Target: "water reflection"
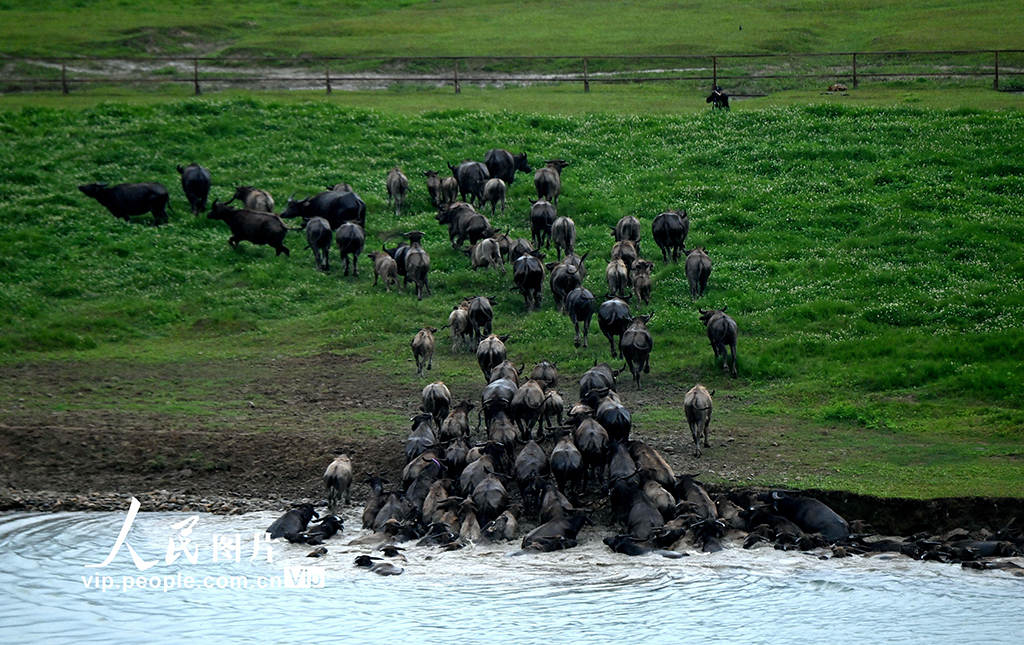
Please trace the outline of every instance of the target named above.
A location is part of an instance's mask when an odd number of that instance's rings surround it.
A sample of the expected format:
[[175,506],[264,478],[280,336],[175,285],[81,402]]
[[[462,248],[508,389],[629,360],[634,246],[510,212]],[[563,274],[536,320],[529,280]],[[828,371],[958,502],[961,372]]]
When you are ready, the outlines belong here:
[[[343,545],[354,536],[350,530],[329,542],[326,558],[306,558],[311,547],[275,542],[273,562],[249,561],[251,549],[243,547],[239,562],[213,563],[209,553],[214,535],[238,535],[242,543],[276,517],[268,512],[231,517],[201,515],[192,535],[201,549],[197,564],[163,564],[168,538],[177,534],[170,526],[190,515],[179,513],[140,513],[127,540],[148,560],[160,560],[149,572],[139,572],[124,549],[105,569],[85,568],[103,561],[123,524],[124,513],[65,513],[52,515],[12,514],[0,516],[0,641],[4,643],[36,642],[119,643],[138,638],[150,642],[179,642],[189,637],[245,642],[293,641],[310,638],[367,642],[430,640],[463,643],[678,642],[745,643],[827,640],[831,643],[1017,643],[1024,623],[1024,581],[1001,572],[982,572],[888,556],[823,561],[801,553],[737,549],[670,560],[655,556],[632,558],[610,552],[595,532],[586,533],[582,546],[563,552],[506,557],[517,545],[480,546],[453,552],[408,547],[403,576],[379,577],[351,565],[355,555],[369,552],[369,547]],[[327,575],[323,589],[258,588],[256,580],[280,578],[288,567],[323,567]],[[168,585],[124,588],[124,579],[190,576],[197,586]],[[249,587],[217,588],[220,580],[246,579]],[[99,577],[112,581],[109,590],[96,589]],[[345,518],[347,527],[360,525],[355,513]]]

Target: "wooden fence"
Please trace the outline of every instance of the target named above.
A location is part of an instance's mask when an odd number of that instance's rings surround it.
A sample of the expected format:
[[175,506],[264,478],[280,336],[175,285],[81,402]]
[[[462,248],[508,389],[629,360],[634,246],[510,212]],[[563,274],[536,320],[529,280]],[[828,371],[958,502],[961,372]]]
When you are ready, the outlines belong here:
[[1024,91],[1024,50],[946,51],[699,55],[608,56],[399,57],[298,57],[294,58],[200,57],[93,58],[89,57],[29,58],[0,57],[0,89],[5,92],[58,90],[67,95],[74,87],[100,84],[126,86],[181,84],[191,86],[193,93],[236,87],[256,89],[317,89],[321,90],[381,88],[403,83],[453,88],[457,94],[464,85],[512,86],[542,84],[579,84],[586,93],[592,84],[688,82],[701,87],[725,86],[733,96],[756,95],[780,89],[795,89],[843,83],[854,89],[865,83],[936,81],[990,86],[995,90]]

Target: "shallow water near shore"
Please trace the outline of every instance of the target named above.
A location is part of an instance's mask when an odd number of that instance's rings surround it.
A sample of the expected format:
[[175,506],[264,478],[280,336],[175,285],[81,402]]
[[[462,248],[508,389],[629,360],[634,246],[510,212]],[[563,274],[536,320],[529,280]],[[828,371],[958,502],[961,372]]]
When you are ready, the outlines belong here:
[[[1018,643],[1024,623],[1024,580],[999,571],[980,572],[896,556],[821,560],[810,554],[734,548],[715,554],[694,553],[675,561],[652,555],[632,558],[610,552],[597,529],[583,529],[580,547],[560,552],[509,557],[519,544],[480,545],[453,552],[407,546],[400,576],[382,577],[353,566],[355,555],[374,554],[371,546],[345,546],[362,532],[346,530],[325,544],[328,554],[318,559],[305,557],[314,547],[277,542],[270,544],[273,562],[267,562],[267,544],[260,542],[254,559],[254,536],[273,522],[277,513],[253,513],[237,516],[179,513],[140,513],[135,517],[124,543],[107,565],[102,567],[125,524],[126,513],[14,513],[0,516],[0,643],[122,643],[135,638],[158,643],[212,637],[219,642],[284,642],[317,637],[339,642],[569,643],[573,642],[746,643],[826,640],[831,643]],[[216,535],[227,545],[214,563],[212,546]],[[129,547],[152,568],[142,571],[135,565]],[[354,511],[345,517],[347,527],[360,525]]]

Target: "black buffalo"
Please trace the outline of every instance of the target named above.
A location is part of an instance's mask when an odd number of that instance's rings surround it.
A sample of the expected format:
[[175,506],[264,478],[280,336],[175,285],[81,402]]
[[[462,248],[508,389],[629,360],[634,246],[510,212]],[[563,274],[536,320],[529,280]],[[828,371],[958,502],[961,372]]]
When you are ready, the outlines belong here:
[[661,249],[665,263],[669,262],[669,251],[672,251],[672,262],[678,262],[680,252],[684,249],[684,245],[689,229],[688,215],[686,211],[673,210],[664,212],[658,215],[652,223],[652,234],[656,244]]
[[293,508],[285,513],[271,524],[266,531],[269,535],[270,539],[274,539],[284,537],[286,533],[291,533],[298,534],[305,531],[312,518],[320,516],[314,511],[312,504],[304,503]]
[[280,216],[285,219],[299,217],[306,219],[314,217],[321,217],[327,220],[333,230],[339,229],[344,222],[355,222],[365,229],[366,206],[359,196],[352,192],[344,192],[329,190],[320,193],[314,196],[300,200],[289,199],[285,209]]
[[[576,347],[588,347],[589,328],[596,307],[594,294],[582,286],[575,288],[566,295],[565,304],[566,311],[574,326],[575,332],[574,343]],[[581,322],[583,326],[582,343],[581,342],[580,326]]]
[[283,253],[290,255],[289,249],[282,244],[288,229],[280,218],[273,214],[232,208],[215,200],[207,217],[211,219],[224,221],[230,228],[232,235],[227,242],[233,247],[237,247],[239,242],[244,241],[259,245],[268,245],[276,249],[276,255]]
[[513,261],[513,279],[515,286],[524,297],[527,310],[540,309],[542,296],[542,289],[545,273],[545,269],[543,261],[544,255],[536,251],[524,253]]
[[515,154],[503,149],[491,149],[485,155],[484,162],[491,177],[503,180],[506,185],[512,185],[516,171],[528,173],[532,171],[527,161],[527,153]]
[[621,338],[631,322],[631,316],[628,303],[622,298],[610,298],[601,304],[598,309],[598,320],[600,329],[609,341],[613,359],[618,357],[617,345],[615,341],[615,335]]
[[487,181],[491,177],[487,167],[483,163],[466,160],[457,166],[448,165],[453,177],[457,180],[462,200],[479,205],[482,203],[484,187]]
[[195,163],[185,167],[178,165],[177,170],[181,176],[183,190],[190,204],[193,216],[205,211],[207,199],[211,186],[211,176],[209,170]]
[[128,183],[111,186],[105,183],[93,183],[78,186],[78,189],[86,195],[95,199],[116,217],[128,222],[130,217],[151,212],[154,218],[154,225],[165,224],[168,220],[166,209],[169,199],[168,190],[162,184],[154,182],[145,183]]

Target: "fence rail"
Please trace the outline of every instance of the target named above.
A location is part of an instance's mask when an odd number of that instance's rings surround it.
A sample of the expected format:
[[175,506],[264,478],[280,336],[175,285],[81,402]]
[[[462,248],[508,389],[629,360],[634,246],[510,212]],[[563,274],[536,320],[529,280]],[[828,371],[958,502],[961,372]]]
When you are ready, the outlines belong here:
[[854,89],[866,82],[914,81],[920,79],[989,84],[994,89],[1024,90],[1024,50],[942,50],[781,54],[582,56],[295,57],[289,58],[163,56],[139,58],[58,57],[19,58],[0,57],[0,91],[59,90],[67,95],[73,87],[98,84],[135,85],[190,84],[194,93],[240,86],[267,89],[321,89],[329,93],[336,89],[381,88],[403,83],[452,87],[457,94],[464,85],[487,85],[580,84],[586,93],[592,84],[688,82],[704,86],[726,84],[733,95],[758,94],[774,90],[800,88],[823,81],[850,83]]

